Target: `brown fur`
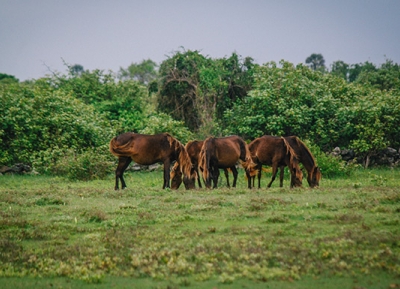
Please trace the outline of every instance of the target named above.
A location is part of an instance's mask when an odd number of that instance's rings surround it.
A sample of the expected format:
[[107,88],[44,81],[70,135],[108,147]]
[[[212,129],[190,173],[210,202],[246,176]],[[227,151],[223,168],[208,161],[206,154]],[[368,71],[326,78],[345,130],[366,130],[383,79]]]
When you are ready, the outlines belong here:
[[192,164],[184,146],[176,139],[167,133],[152,135],[147,135],[128,132],[113,138],[110,142],[110,152],[119,158],[119,162],[116,171],[116,178],[115,189],[118,190],[118,180],[121,180],[122,190],[126,187],[123,177],[123,173],[126,169],[132,160],[137,163],[143,165],[150,165],[155,163],[162,162],[164,166],[164,179],[163,188],[169,187],[169,172],[171,163],[175,161],[180,164],[180,171],[186,176],[190,178],[198,177],[191,172]]
[[[299,166],[297,156],[294,150],[284,138],[265,135],[252,141],[249,145],[249,149],[251,153],[254,162],[256,163],[259,170],[258,175],[258,187],[260,188],[261,169],[263,165],[267,165],[272,166],[272,178],[267,187],[270,187],[275,179],[278,167],[281,167],[281,175],[283,171],[283,167],[288,166],[291,173],[291,182],[290,187],[301,186],[303,176]],[[282,182],[279,186],[283,186]]]
[[[192,164],[192,168],[197,174],[199,177],[199,166],[200,154],[204,141],[193,140],[188,142],[185,146],[185,148],[191,160]],[[178,189],[182,182],[182,173],[179,172],[179,164],[175,163],[172,169],[170,174],[171,184],[171,189]],[[228,187],[230,187],[228,170],[232,171],[233,175],[234,175],[234,179],[237,178],[237,171],[235,166],[228,169],[224,168],[224,171]],[[186,178],[183,181],[186,189],[195,189],[195,180]],[[198,178],[198,185],[201,189],[202,186],[200,178]]]
[[[244,140],[237,136],[229,136],[220,138],[210,137],[205,140],[199,158],[200,159],[199,164],[203,171],[203,176],[205,181],[206,187],[210,188],[212,179],[214,182],[214,188],[216,188],[219,174],[219,168],[230,168],[235,167],[236,163],[239,161],[245,170],[248,178],[248,187],[251,188],[251,182],[250,177],[257,173],[255,169],[256,165],[252,160],[248,147]],[[234,188],[236,185],[236,177],[233,183]]]

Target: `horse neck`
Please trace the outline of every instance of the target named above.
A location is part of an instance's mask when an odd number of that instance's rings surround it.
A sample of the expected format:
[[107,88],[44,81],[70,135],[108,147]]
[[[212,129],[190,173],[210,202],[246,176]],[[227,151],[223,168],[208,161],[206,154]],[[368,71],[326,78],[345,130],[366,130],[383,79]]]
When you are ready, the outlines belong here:
[[306,146],[301,140],[296,137],[296,141],[298,145],[300,152],[299,154],[301,154],[301,162],[309,173],[314,171],[313,170],[315,169],[316,165],[315,159],[309,150]]

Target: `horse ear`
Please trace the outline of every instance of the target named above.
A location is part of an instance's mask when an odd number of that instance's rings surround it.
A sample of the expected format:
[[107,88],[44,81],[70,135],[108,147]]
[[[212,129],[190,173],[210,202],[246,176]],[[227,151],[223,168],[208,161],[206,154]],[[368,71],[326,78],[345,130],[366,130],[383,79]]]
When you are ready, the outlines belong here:
[[182,151],[183,147],[179,141],[175,140],[174,144],[174,148],[175,152],[179,155]]

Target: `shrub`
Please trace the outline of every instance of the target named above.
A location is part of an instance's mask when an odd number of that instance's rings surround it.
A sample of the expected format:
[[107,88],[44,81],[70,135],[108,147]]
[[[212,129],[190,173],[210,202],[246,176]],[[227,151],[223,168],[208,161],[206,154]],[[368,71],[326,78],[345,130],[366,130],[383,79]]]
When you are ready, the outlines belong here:
[[309,148],[313,154],[317,161],[318,165],[321,170],[323,177],[328,177],[328,178],[332,177],[345,176],[350,174],[352,167],[346,164],[341,158],[333,156],[324,152],[316,145],[312,144],[308,141],[304,141]]
[[145,128],[139,131],[140,133],[147,134],[154,134],[166,132],[170,133],[174,137],[176,138],[184,144],[193,138],[193,135],[185,125],[183,121],[176,121],[170,116],[164,113],[158,113],[160,114],[155,114],[148,117],[145,121]]
[[[9,164],[20,162],[30,164],[34,163],[46,166],[56,162],[59,157],[64,155],[71,150],[77,152],[90,148],[96,148],[108,142],[114,134],[109,121],[95,111],[93,107],[60,90],[56,90],[49,86],[46,79],[40,79],[30,86],[20,84],[0,86],[0,114],[2,118],[0,125],[0,163]],[[47,170],[43,166],[41,170]]]
[[84,181],[96,179],[103,179],[115,169],[113,160],[108,150],[108,145],[104,145],[98,148],[89,148],[79,153],[72,149],[62,150],[54,150],[48,153],[54,158],[49,163],[45,162],[40,163],[39,161],[35,162],[35,169],[43,173],[51,173],[51,174],[64,176],[71,180],[82,180]]

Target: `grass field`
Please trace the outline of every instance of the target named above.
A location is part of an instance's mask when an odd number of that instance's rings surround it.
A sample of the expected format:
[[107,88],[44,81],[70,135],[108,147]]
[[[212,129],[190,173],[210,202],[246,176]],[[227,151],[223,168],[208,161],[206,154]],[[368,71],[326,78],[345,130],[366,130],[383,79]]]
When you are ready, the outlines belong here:
[[72,182],[53,177],[4,175],[0,177],[0,288],[313,288],[400,288],[400,170],[378,170],[355,171],[347,178],[323,179],[319,189],[309,189],[305,182],[303,188],[289,190],[289,180],[285,179],[284,188],[279,188],[277,179],[271,189],[264,189],[271,175],[264,175],[262,181],[263,189],[246,189],[247,183],[241,170],[237,188],[201,189],[187,191],[182,188],[176,191],[162,189],[162,171],[126,173],[128,189],[114,192],[114,176],[109,176],[108,180],[85,182]]

